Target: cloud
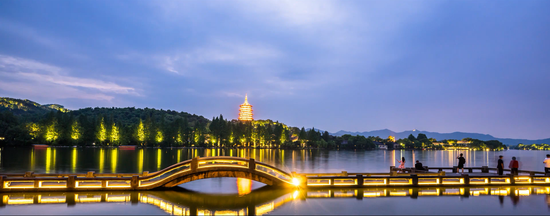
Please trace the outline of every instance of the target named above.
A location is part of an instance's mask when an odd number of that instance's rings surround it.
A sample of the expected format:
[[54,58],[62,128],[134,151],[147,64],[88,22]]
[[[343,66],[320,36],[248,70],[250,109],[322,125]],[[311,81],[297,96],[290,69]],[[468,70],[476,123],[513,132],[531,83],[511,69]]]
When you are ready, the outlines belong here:
[[114,96],[108,94],[115,94],[138,95],[135,89],[131,87],[122,86],[112,82],[107,82],[95,79],[74,77],[70,75],[63,69],[59,67],[39,62],[32,60],[3,55],[0,55],[0,76],[5,78],[1,81],[3,90],[12,92],[25,93],[33,95],[40,95],[58,98],[76,98],[102,100],[112,100]]

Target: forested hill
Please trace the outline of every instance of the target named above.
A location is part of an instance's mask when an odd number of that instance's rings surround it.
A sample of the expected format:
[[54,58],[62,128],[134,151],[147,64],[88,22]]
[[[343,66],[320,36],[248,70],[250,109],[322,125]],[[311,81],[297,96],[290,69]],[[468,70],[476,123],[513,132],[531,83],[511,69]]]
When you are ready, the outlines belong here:
[[140,119],[144,120],[148,118],[158,121],[162,119],[166,123],[171,123],[178,119],[182,119],[186,118],[189,123],[192,126],[198,123],[205,125],[210,121],[204,117],[193,114],[190,114],[186,112],[179,112],[171,110],[161,110],[146,108],[143,109],[139,108],[130,107],[124,108],[112,108],[87,108],[71,111],[71,113],[75,116],[83,115],[89,118],[95,119],[100,116],[114,122],[118,122],[125,125],[136,125],[139,123]]
[[99,116],[103,117],[115,122],[119,122],[123,124],[138,124],[140,118],[145,120],[148,116],[153,119],[163,119],[169,123],[174,121],[179,118],[187,118],[187,121],[192,125],[197,122],[206,124],[209,120],[201,116],[184,112],[180,112],[169,110],[161,110],[145,108],[144,109],[131,107],[125,108],[85,108],[77,110],[69,110],[58,104],[49,104],[43,105],[27,99],[16,99],[5,97],[0,97],[0,112],[9,111],[15,115],[21,117],[21,121],[29,121],[36,122],[42,120],[48,113],[58,111],[71,114],[75,117],[82,115],[89,117],[87,118],[95,119]]
[[51,111],[55,111],[68,112],[69,110],[64,108],[62,105],[52,104],[41,105],[35,102],[26,99],[22,100],[23,99],[17,99],[6,97],[0,97],[0,112],[7,111],[11,111],[15,115],[36,115],[45,114]]

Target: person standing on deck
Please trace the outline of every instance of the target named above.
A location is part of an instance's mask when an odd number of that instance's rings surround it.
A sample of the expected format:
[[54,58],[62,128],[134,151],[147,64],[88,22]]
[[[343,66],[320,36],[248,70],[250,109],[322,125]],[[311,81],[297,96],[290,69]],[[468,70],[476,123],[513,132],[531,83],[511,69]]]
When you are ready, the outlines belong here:
[[545,174],[548,175],[550,174],[550,154],[548,154],[547,153],[546,158],[543,162],[545,165]]
[[458,161],[457,174],[460,168],[461,170],[462,168],[462,175],[464,172],[464,165],[466,161],[465,162],[465,158],[464,158],[462,153],[461,152],[459,157],[457,157]]
[[516,159],[516,157],[512,157],[512,160],[510,162],[509,167],[511,170],[511,174],[514,175],[518,175],[519,162]]
[[503,175],[503,170],[504,164],[502,158],[503,160],[503,156],[501,155],[500,154],[497,167],[498,173],[498,175],[501,175],[499,176]]
[[[403,156],[401,161],[399,161],[395,160],[399,163],[401,164],[397,167],[400,169],[404,169],[405,167],[405,159]],[[403,172],[403,170],[400,171]]]

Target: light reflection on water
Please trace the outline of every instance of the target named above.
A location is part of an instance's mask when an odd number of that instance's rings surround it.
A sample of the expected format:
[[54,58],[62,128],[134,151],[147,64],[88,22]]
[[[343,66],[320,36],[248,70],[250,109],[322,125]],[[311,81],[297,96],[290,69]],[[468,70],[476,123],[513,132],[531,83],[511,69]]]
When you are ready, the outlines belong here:
[[[357,189],[285,190],[264,187],[245,194],[231,194],[208,194],[185,191],[150,191],[128,192],[77,192],[15,193],[1,194],[0,213],[5,214],[24,214],[29,211],[35,214],[63,214],[65,208],[59,208],[61,204],[65,204],[69,207],[94,204],[111,210],[110,214],[126,214],[126,208],[143,208],[143,214],[157,214],[160,209],[166,214],[173,215],[233,215],[294,214],[298,213],[311,214],[358,214],[401,213],[414,212],[415,205],[433,203],[436,196],[439,202],[444,201],[453,205],[457,205],[464,201],[479,202],[486,203],[480,208],[468,209],[460,212],[449,211],[448,206],[426,205],[430,210],[429,214],[461,214],[473,210],[480,214],[485,212],[496,213],[506,211],[507,214],[548,214],[550,205],[550,187],[483,187],[475,188],[471,187],[441,188],[379,188]],[[332,206],[336,206],[340,203],[349,203],[354,204],[359,208],[326,208]],[[374,203],[385,203],[385,205],[365,211],[364,206]],[[390,210],[391,204],[396,202],[400,203],[401,208]],[[240,187],[246,187],[250,188],[250,184],[237,181]],[[123,208],[118,208],[121,202],[132,204]],[[114,204],[117,208],[109,208]],[[86,214],[92,212],[80,212]]]
[[277,167],[288,172],[329,172],[333,173],[342,171],[355,172],[389,172],[389,166],[396,166],[396,159],[406,158],[406,167],[412,167],[415,160],[420,160],[425,166],[438,167],[450,167],[457,164],[456,158],[460,153],[464,154],[467,161],[466,166],[477,167],[486,166],[495,167],[499,155],[504,155],[505,164],[513,156],[519,157],[520,169],[539,171],[545,170],[542,162],[550,151],[521,151],[513,150],[496,152],[488,151],[409,151],[402,150],[388,151],[340,151],[306,150],[247,149],[210,149],[154,148],[130,150],[120,150],[116,148],[45,148],[41,149],[23,148],[1,148],[0,172],[9,173],[32,171],[39,173],[64,173],[75,172],[84,173],[92,170],[98,173],[141,173],[145,171],[154,172],[173,164],[190,159],[194,156],[206,157],[211,156],[233,156],[254,159]]

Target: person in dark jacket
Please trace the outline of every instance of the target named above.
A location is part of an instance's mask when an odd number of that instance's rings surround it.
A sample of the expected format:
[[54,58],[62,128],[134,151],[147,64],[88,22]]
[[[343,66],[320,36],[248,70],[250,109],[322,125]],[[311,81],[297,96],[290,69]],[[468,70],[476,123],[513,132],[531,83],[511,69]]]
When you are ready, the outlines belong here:
[[457,172],[458,173],[461,168],[462,170],[462,175],[464,172],[464,165],[466,161],[465,158],[464,158],[462,153],[460,153],[460,157],[457,157],[458,161]]
[[511,170],[511,174],[514,175],[518,175],[519,162],[516,159],[516,157],[512,157],[512,160],[510,162],[509,167]]
[[422,163],[419,162],[419,160],[416,160],[415,167],[416,170],[424,170],[424,168],[422,164]]
[[497,166],[498,174],[499,175],[503,175],[503,166],[504,168],[503,156],[501,155],[500,154]]

